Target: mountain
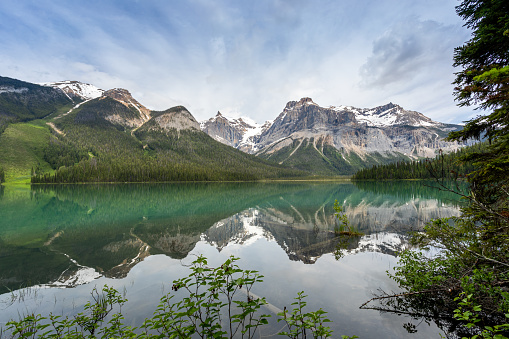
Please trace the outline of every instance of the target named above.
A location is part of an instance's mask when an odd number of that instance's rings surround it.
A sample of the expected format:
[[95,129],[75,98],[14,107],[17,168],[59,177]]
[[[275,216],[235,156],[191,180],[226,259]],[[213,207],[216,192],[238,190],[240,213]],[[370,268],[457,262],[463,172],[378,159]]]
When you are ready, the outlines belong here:
[[[5,169],[7,179],[27,177],[30,172],[34,183],[62,182],[109,182],[254,180],[302,175],[302,173],[240,151],[214,140],[200,129],[200,125],[185,107],[179,106],[163,111],[151,111],[136,100],[128,90],[119,88],[104,91],[92,85],[74,81],[64,81],[38,85],[7,78],[0,78],[0,117],[3,117],[5,133],[0,133],[0,168]],[[31,154],[29,160],[25,153]]]
[[[149,120],[151,116],[151,111],[147,108],[134,99],[129,91],[125,89],[116,88],[104,92],[103,95],[111,98],[122,104],[131,110],[133,109],[137,111],[136,115],[138,119],[135,121],[123,122],[128,124],[132,127],[138,127]],[[110,119],[118,119],[122,120],[124,118],[121,116],[110,116]]]
[[44,83],[39,84],[42,86],[57,88],[61,90],[68,95],[71,100],[74,100],[71,98],[77,96],[84,100],[89,100],[97,98],[103,95],[104,90],[100,89],[93,85],[76,81],[65,80],[67,81]]
[[76,103],[81,102],[82,98],[72,93],[68,95],[62,90],[58,88],[43,86],[14,79],[0,76],[0,132],[1,134],[9,123],[32,120],[42,118],[68,110]]
[[255,153],[258,149],[256,145],[257,138],[271,126],[272,122],[268,121],[264,124],[260,125],[255,122],[247,122],[241,118],[237,119],[225,117],[219,111],[216,116],[200,123],[200,129],[211,136],[216,140],[225,144],[231,146],[247,153]]
[[[448,152],[456,150],[462,146],[456,143],[446,142],[442,139],[451,131],[461,129],[460,125],[453,125],[436,122],[418,112],[406,110],[400,106],[392,103],[378,107],[361,109],[349,106],[338,106],[322,107],[313,102],[312,98],[303,98],[299,101],[290,101],[276,119],[262,130],[250,134],[251,147],[247,151],[265,159],[269,159],[298,169],[310,171],[316,174],[351,174],[361,168],[383,163],[428,157],[434,157],[439,149]],[[231,145],[240,149],[241,144],[234,141],[245,138],[246,133],[234,123],[221,119],[217,116],[202,124],[202,129],[217,140]],[[234,135],[235,139],[228,137]]]

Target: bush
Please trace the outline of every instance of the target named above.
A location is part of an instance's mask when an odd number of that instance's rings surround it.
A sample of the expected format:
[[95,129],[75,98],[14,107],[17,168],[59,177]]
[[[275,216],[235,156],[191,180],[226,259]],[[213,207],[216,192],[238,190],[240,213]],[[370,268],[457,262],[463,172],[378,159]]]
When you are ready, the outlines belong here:
[[[261,307],[268,304],[264,298],[259,298],[250,293],[253,285],[262,281],[263,276],[256,271],[240,269],[235,263],[239,259],[232,256],[216,269],[208,267],[206,258],[200,255],[192,264],[190,276],[173,281],[172,291],[184,292],[185,296],[178,301],[174,301],[175,296],[170,293],[162,297],[153,317],[145,320],[141,327],[131,327],[123,324],[124,317],[120,311],[121,307],[127,300],[121,296],[119,292],[105,285],[100,294],[95,288],[92,292],[93,303],[89,302],[84,306],[84,311],[71,318],[58,316],[51,314],[47,317],[31,314],[17,321],[8,321],[5,334],[9,334],[11,338],[170,338],[188,338],[192,337],[209,338],[253,338],[258,328],[268,323],[267,319],[271,316],[261,312]],[[300,292],[292,305],[296,305],[292,311],[285,310],[278,314],[286,325],[279,334],[294,338],[305,338],[308,334],[314,338],[328,338],[333,331],[323,323],[330,322],[325,316],[326,312],[321,309],[315,312],[305,312],[304,292]],[[118,306],[118,313],[109,315]],[[358,337],[341,336],[345,339]]]

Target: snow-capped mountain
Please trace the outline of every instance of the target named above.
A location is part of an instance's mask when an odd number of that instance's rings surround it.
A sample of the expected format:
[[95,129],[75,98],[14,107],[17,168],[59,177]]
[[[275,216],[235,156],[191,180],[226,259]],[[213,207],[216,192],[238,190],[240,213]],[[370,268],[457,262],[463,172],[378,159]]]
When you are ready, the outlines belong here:
[[51,87],[58,88],[68,95],[72,94],[76,95],[84,100],[88,100],[97,98],[102,96],[105,90],[100,89],[93,85],[76,81],[67,80],[65,81],[45,83],[41,83],[40,85]]
[[[460,129],[460,125],[450,125],[434,121],[419,112],[407,110],[398,105],[391,103],[373,108],[357,108],[350,106],[339,106],[321,107],[310,98],[303,98],[298,101],[290,101],[273,122],[256,131],[219,115],[202,124],[202,129],[217,140],[247,152],[300,169],[312,171],[317,174],[350,174],[363,167],[399,160],[435,157],[439,149],[448,152],[456,150],[463,145],[443,140],[450,131]],[[247,138],[250,147],[245,147]]]
[[[417,127],[423,126],[428,127],[434,127],[441,128],[444,124],[434,121],[418,112],[406,110],[401,107],[401,106],[391,103],[385,105],[376,107],[371,109],[367,108],[361,109],[350,106],[331,106],[330,108],[337,112],[354,112],[356,121],[361,124],[365,122],[368,126],[377,127],[387,127],[397,125],[407,125]],[[311,100],[310,104],[314,104]]]
[[271,126],[272,122],[268,121],[262,125],[259,124],[246,118],[238,118],[238,119],[227,117],[218,112],[215,117],[211,118],[208,120],[200,122],[200,126],[201,130],[212,136],[215,140],[223,143],[248,153],[254,153],[259,150],[257,147],[257,140],[261,134]]

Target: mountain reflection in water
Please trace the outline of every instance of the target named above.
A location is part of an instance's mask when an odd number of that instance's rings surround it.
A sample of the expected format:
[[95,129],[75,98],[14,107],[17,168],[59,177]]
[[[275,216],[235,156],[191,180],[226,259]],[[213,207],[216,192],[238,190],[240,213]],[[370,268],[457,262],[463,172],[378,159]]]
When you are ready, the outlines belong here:
[[458,215],[459,209],[455,195],[448,195],[423,185],[419,182],[388,183],[338,183],[277,183],[94,185],[35,186],[32,190],[1,188],[0,207],[0,294],[23,286],[42,284],[53,286],[74,286],[88,282],[102,275],[111,278],[123,278],[136,265],[152,254],[164,254],[176,259],[186,258],[199,242],[209,243],[220,251],[231,245],[247,245],[262,238],[277,244],[287,253],[289,260],[312,264],[322,255],[336,251],[339,243],[346,240],[334,235],[335,220],[333,206],[335,199],[339,201],[352,225],[365,235],[350,238],[343,244],[345,253],[378,252],[393,255],[407,246],[408,232],[421,229],[431,219]]

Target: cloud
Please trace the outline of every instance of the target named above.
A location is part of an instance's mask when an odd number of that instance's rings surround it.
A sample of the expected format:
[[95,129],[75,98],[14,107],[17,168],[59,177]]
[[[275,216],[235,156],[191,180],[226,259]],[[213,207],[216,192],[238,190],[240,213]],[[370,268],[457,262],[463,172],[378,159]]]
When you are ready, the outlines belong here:
[[444,25],[434,21],[420,21],[413,18],[396,24],[374,41],[372,53],[360,70],[361,78],[361,85],[368,87],[384,87],[393,84],[407,84],[416,80],[421,80],[422,75],[431,76],[438,76],[444,67],[448,69],[452,61],[453,50],[461,41],[455,33],[457,27]]
[[456,24],[447,25],[433,20],[421,20],[416,17],[409,17],[390,26],[379,36],[374,39],[371,52],[359,70],[359,89],[376,99],[386,98],[385,102],[392,101],[404,106],[405,108],[419,111],[436,120],[446,122],[459,122],[465,120],[473,114],[471,108],[458,108],[454,102],[453,89],[454,74],[457,70],[452,66],[454,48],[462,44],[468,37],[469,32],[462,27]]
[[250,1],[218,0],[213,2],[202,0],[163,2],[149,0],[136,2],[91,0],[86,2],[71,2],[60,0],[40,0],[36,2],[0,2],[0,74],[34,82],[44,82],[68,79],[88,82],[104,89],[119,87],[128,88],[140,102],[153,109],[161,110],[177,105],[185,105],[198,120],[207,119],[219,110],[234,116],[246,115],[259,122],[275,118],[288,101],[309,95],[318,103],[326,106],[343,104],[364,107],[370,107],[392,101],[429,115],[445,110],[428,102],[440,102],[453,112],[451,80],[453,70],[451,66],[452,49],[461,43],[465,33],[454,13],[455,0],[428,0],[424,6],[418,2],[401,3],[395,0],[385,0],[361,2],[352,0],[339,1],[269,0]]

